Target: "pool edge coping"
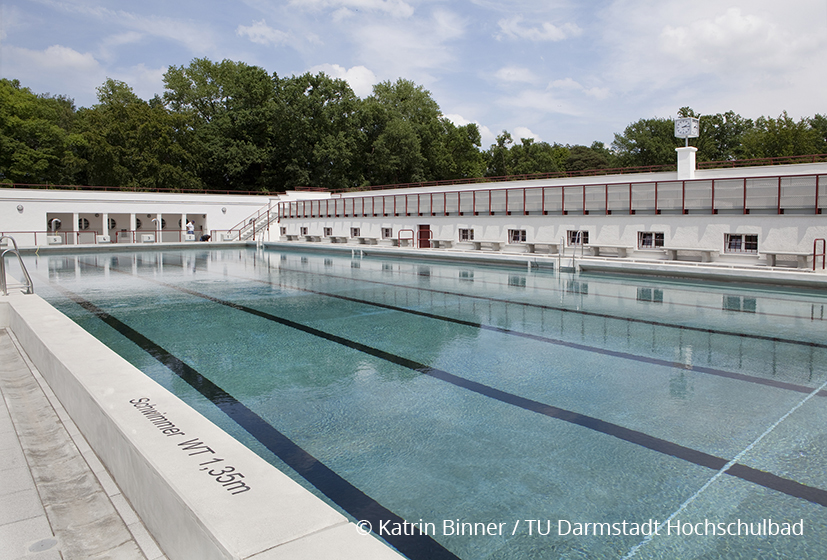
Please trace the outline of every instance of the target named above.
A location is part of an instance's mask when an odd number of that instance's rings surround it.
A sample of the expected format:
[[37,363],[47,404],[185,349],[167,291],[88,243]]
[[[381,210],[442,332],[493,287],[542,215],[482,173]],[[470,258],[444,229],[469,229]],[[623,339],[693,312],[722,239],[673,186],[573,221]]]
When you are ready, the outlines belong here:
[[[0,326],[11,331],[163,550],[169,558],[253,558],[265,560],[309,559],[334,553],[340,558],[388,560],[402,558],[395,550],[375,537],[363,536],[345,516],[267,462],[104,345],[37,295],[14,294],[0,297]],[[158,404],[166,418],[173,419],[203,443],[215,448],[247,474],[253,492],[234,495],[212,481],[198,467],[204,456],[194,457],[176,444],[174,432],[165,436],[124,397],[135,395],[131,400],[152,399],[139,404]],[[272,508],[274,502],[284,506]]]

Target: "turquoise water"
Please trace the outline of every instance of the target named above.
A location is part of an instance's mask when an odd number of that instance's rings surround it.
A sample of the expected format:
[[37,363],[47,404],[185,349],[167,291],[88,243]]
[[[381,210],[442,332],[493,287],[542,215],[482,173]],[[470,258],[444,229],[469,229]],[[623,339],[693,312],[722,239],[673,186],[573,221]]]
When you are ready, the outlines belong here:
[[[205,396],[123,334],[77,303],[81,298],[147,338],[215,384],[373,500],[409,522],[418,523],[449,552],[464,560],[511,558],[827,558],[827,421],[827,392],[813,393],[827,381],[827,298],[823,293],[645,279],[626,279],[384,258],[260,251],[250,249],[96,254],[28,258],[38,293],[161,384],[311,490],[317,490]],[[756,526],[766,520],[804,532],[799,535],[675,535],[676,522],[731,527],[739,521]],[[578,523],[615,523],[621,534],[578,535]],[[634,524],[672,517],[650,542],[633,530]],[[456,535],[460,523],[476,523],[477,534]]]

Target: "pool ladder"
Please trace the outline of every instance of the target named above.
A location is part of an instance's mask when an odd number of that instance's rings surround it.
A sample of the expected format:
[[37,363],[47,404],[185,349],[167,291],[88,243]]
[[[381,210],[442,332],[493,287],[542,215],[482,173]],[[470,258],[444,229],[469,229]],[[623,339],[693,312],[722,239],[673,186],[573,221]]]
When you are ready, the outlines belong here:
[[[14,237],[4,235],[0,237],[0,246],[6,239],[10,240],[12,246],[4,250],[0,256],[0,295],[8,295],[8,291],[9,287],[18,288],[26,287],[25,294],[33,294],[34,290],[33,283],[19,253],[18,247]],[[5,268],[6,254],[11,253],[17,256],[20,267],[24,276],[25,283],[8,286],[6,278],[6,270]]]

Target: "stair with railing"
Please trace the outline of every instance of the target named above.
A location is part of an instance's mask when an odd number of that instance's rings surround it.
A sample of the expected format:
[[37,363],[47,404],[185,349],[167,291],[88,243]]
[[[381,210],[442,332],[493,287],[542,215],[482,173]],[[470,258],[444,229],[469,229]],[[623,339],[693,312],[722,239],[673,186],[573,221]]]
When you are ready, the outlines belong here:
[[227,231],[227,236],[229,236],[229,240],[244,241],[261,239],[263,234],[269,231],[270,225],[278,220],[278,213],[272,210],[273,203],[270,203]]

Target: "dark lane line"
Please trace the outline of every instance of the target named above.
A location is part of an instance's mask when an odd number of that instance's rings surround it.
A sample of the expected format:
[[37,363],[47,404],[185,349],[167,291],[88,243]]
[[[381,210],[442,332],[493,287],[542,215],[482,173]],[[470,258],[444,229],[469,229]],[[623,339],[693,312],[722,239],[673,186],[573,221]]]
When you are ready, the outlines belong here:
[[[392,526],[396,523],[402,524],[405,520],[385,507],[350,483],[283,434],[249,408],[199,372],[151,340],[87,300],[59,285],[52,284],[63,294],[134,343],[208,399],[230,418],[337,505],[358,520],[368,520],[377,530],[382,522],[389,522],[386,526]],[[381,535],[385,540],[405,555],[414,560],[444,559],[449,560],[460,559],[429,536],[416,533],[411,535]]]
[[[704,467],[719,470],[729,462],[725,459],[666,440],[592,417],[515,395],[400,356],[259,310],[183,287],[170,284],[151,278],[140,276],[141,279],[253,315],[372,356],[507,404],[593,430],[642,447]],[[823,506],[827,507],[827,490],[802,484],[770,473],[739,464],[735,464],[727,470],[726,474]]]
[[[701,373],[734,380],[762,385],[807,394],[813,391],[812,387],[703,366],[689,365],[678,362],[586,345],[485,324],[382,303],[299,287],[285,282],[274,283],[272,281],[233,275],[228,275],[242,280],[319,295],[423,317],[536,341],[643,363]],[[279,267],[278,270],[308,274],[304,271]],[[821,390],[816,396],[827,397],[827,390]],[[324,276],[340,279],[347,278],[328,274],[319,274]],[[100,267],[87,263],[81,263],[85,266]],[[117,272],[126,273],[116,269]]]
[[[672,301],[668,303],[673,306],[706,309],[714,311],[721,311],[720,307]],[[800,316],[762,311],[755,314],[764,317],[779,317],[802,320],[813,320],[805,316]],[[553,294],[565,293],[568,291],[556,288],[539,286],[535,285],[532,289]],[[620,295],[596,294],[600,297],[636,302],[637,298]],[[475,279],[474,281],[486,285],[509,288],[509,284],[488,280],[481,280]],[[281,254],[285,251],[295,255],[294,251],[302,255],[300,247],[286,249],[282,248],[268,249]],[[607,277],[603,275],[598,276],[581,273],[588,280],[593,280],[599,283]],[[402,257],[390,255],[380,255],[366,252],[367,256],[378,258],[385,257],[398,260]],[[789,300],[762,294],[762,299],[780,302],[788,302]],[[444,280],[455,280],[457,277],[438,275],[432,275],[429,277]],[[416,273],[399,270],[398,274],[403,274],[410,277],[419,275]],[[691,291],[679,287],[675,289],[687,292]],[[453,261],[454,266],[458,265],[457,261]],[[431,265],[423,263],[422,267]],[[826,319],[814,319],[820,321],[825,321]],[[514,273],[520,272],[515,268]],[[466,266],[473,266],[472,262]],[[650,278],[650,285],[654,281]],[[336,256],[343,257],[340,253]]]
[[[423,317],[531,340],[609,356],[617,358],[701,373],[808,394],[815,388],[791,383],[702,366],[689,365],[677,362],[591,346],[495,326],[426,312],[342,295],[318,291],[281,282],[275,283],[265,280],[246,278],[246,280],[267,285],[280,287],[361,304]],[[827,389],[816,393],[821,397],[827,397]]]
[[[604,313],[518,301],[514,301],[498,298],[410,285],[404,285],[360,278],[359,282],[369,283],[397,288],[402,288],[459,297],[526,307],[581,315],[675,329],[730,336],[818,348],[827,349],[827,343],[822,343],[782,338],[756,334],[750,334],[700,327],[667,323],[665,322],[627,317],[620,317]],[[311,272],[290,268],[285,268],[278,266],[277,270],[285,270],[298,273],[354,281],[353,277],[317,272]]]

